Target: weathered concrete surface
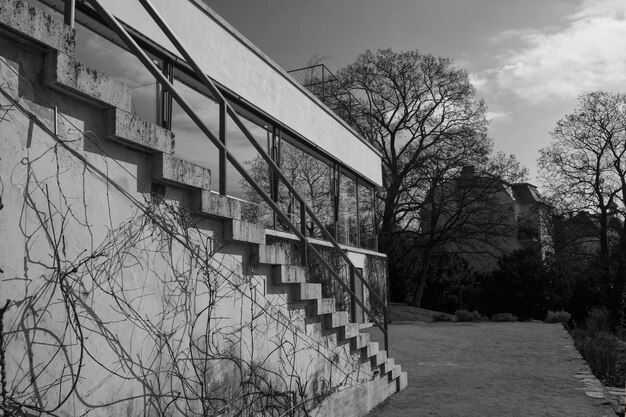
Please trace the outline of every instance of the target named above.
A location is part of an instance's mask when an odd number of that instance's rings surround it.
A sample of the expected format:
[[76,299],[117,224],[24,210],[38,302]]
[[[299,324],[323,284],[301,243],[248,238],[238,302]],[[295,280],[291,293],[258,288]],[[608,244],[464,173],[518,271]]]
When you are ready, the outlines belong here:
[[575,349],[570,337],[560,324],[524,323],[413,323],[390,324],[390,353],[409,373],[409,387],[369,414],[378,417],[402,416],[493,417],[522,415],[526,417],[539,416],[596,417],[615,415],[603,396],[596,398],[597,390],[581,381],[583,375],[588,378],[589,368]]
[[276,265],[272,267],[272,277],[274,282],[278,284],[297,283],[302,283],[306,282],[307,271],[305,267],[294,265]]
[[265,242],[265,229],[260,225],[237,220],[224,220],[224,232],[223,236],[225,240],[229,241],[244,242],[248,243],[261,244]]
[[217,217],[241,220],[242,204],[240,200],[227,196],[222,195],[212,192],[207,189],[194,195],[193,210],[201,214],[205,214]]
[[[70,86],[50,88],[43,82],[44,52],[26,39],[5,38],[0,30],[0,81],[10,98],[0,95],[0,106],[8,112],[0,121],[0,192],[4,207],[0,213],[0,256],[1,264],[0,294],[13,301],[4,317],[5,332],[12,335],[6,343],[8,395],[19,394],[19,400],[64,416],[89,415],[189,415],[185,409],[198,410],[207,396],[229,402],[249,380],[251,367],[266,379],[270,391],[303,394],[297,398],[313,407],[324,401],[311,415],[360,416],[397,389],[396,382],[381,374],[336,331],[323,327],[322,319],[305,316],[307,309],[295,305],[286,284],[274,285],[269,265],[249,265],[251,244],[213,242],[232,222],[193,215],[192,222],[183,222],[192,195],[210,187],[210,171],[165,154],[149,154],[108,139],[104,113],[113,104],[85,105],[85,100],[101,104],[97,91],[108,81],[62,54],[54,55],[53,73],[57,72],[58,57],[65,61]],[[266,244],[263,225],[238,222],[238,234]],[[200,369],[190,357],[205,337],[210,335],[212,348],[207,350]],[[321,297],[321,284],[297,284],[299,299]],[[162,199],[150,199],[151,181],[157,179],[166,184]],[[81,371],[78,385],[73,385],[72,369]],[[160,398],[167,398],[168,414],[161,409]],[[179,396],[184,387],[192,387],[188,398]],[[200,397],[193,390],[210,386]],[[56,121],[50,103],[59,106]],[[57,121],[57,136],[49,131]],[[116,130],[130,129],[130,123]]]
[[71,56],[75,55],[75,30],[70,27],[65,25],[48,14],[22,0],[2,0],[0,3],[0,26],[5,26],[16,32],[40,43],[62,52]]
[[131,92],[129,87],[124,84],[105,76],[97,71],[82,64],[66,54],[52,50],[47,56],[44,71],[44,82],[51,87],[66,90],[86,100],[108,107],[117,107],[128,112],[131,112]]
[[144,120],[132,113],[116,108],[112,108],[105,112],[105,137],[136,148],[150,152],[160,152],[168,154],[174,154],[174,133],[155,124]]
[[187,161],[179,159],[167,154],[155,154],[152,159],[153,167],[153,179],[160,180],[202,190],[209,190],[211,177],[210,170]]
[[251,262],[263,264],[281,265],[292,264],[296,265],[300,264],[300,251],[295,251],[293,247],[287,243],[274,242],[274,243],[266,245],[260,245],[253,248],[251,252]]

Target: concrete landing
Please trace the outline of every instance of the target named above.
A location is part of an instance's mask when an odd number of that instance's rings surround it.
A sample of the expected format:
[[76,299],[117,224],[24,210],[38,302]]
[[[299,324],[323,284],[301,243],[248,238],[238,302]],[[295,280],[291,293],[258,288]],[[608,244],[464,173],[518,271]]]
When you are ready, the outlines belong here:
[[[543,416],[590,417],[615,416],[615,412],[590,373],[588,366],[575,348],[569,335],[560,324],[528,323],[440,323],[409,322],[390,325],[390,354],[409,374],[409,387],[393,396],[383,405],[372,411],[368,416],[377,417],[403,416],[480,417],[522,416],[526,417]],[[372,334],[372,340],[377,340],[377,335]]]

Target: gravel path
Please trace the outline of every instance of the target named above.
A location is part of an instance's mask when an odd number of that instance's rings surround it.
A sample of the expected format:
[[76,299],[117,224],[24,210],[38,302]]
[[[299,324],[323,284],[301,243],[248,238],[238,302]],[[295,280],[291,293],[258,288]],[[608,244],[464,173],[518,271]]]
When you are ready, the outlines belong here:
[[377,417],[401,416],[482,417],[521,416],[614,417],[615,413],[603,394],[602,386],[590,373],[588,366],[575,349],[571,338],[560,324],[526,323],[433,323],[412,322],[390,324],[390,356],[408,372],[409,387],[393,396],[383,405],[372,411],[368,416]]

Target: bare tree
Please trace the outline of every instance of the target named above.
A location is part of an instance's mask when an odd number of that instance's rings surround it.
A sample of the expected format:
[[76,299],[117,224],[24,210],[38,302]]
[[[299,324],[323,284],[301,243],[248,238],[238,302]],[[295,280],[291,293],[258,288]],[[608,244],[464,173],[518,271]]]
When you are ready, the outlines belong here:
[[617,270],[607,298],[615,321],[621,316],[626,267],[623,254],[626,249],[626,226],[623,221],[626,196],[626,95],[603,92],[593,92],[581,96],[577,107],[574,112],[561,119],[551,134],[554,140],[549,146],[541,150],[539,164],[545,187],[553,201],[560,201],[560,210],[565,211],[588,211],[597,217],[599,225],[599,242],[598,255],[601,263],[609,274],[609,259],[611,255],[610,234],[610,220],[614,216],[621,220],[617,248],[613,255],[617,255]]
[[[490,161],[493,145],[487,134],[486,105],[478,98],[465,70],[456,68],[452,60],[412,51],[398,53],[388,49],[375,52],[367,51],[359,56],[356,61],[338,72],[337,81],[324,86],[324,101],[374,145],[382,154],[384,187],[379,196],[381,201],[379,250],[390,254],[390,273],[392,291],[399,274],[406,274],[406,268],[393,264],[395,259],[409,260],[414,278],[413,304],[419,305],[432,253],[446,243],[458,238],[462,224],[466,230],[471,217],[466,209],[471,200],[493,192],[493,187],[486,182],[495,182],[507,172],[511,172],[520,164],[500,164],[505,160],[512,162],[515,158],[498,155]],[[446,188],[459,174],[462,166],[475,165],[492,180],[478,182],[475,186],[485,188],[470,198],[455,198],[455,203],[446,208],[456,207],[457,215],[447,215],[449,222],[435,222],[432,218],[424,219],[425,212],[431,217],[438,211],[433,209],[432,190]],[[320,84],[309,82],[314,92],[319,94]],[[396,293],[406,294],[406,288],[396,287]],[[491,222],[482,222],[492,232]]]

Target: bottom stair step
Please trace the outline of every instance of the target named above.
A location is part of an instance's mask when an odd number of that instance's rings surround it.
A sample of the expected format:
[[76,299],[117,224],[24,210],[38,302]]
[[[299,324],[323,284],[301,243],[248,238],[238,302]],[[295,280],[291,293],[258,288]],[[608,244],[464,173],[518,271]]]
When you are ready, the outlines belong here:
[[401,372],[398,379],[397,380],[397,390],[400,391],[407,387],[408,385],[408,375],[406,371],[405,372]]

